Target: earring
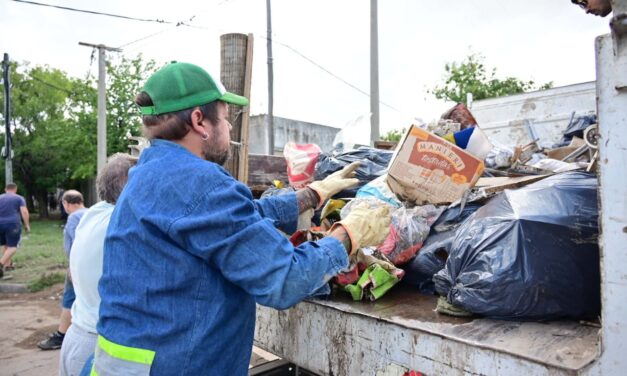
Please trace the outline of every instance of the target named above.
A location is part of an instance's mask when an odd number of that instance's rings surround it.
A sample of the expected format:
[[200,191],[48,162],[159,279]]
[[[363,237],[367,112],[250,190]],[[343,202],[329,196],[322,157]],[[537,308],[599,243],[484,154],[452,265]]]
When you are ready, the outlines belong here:
[[207,141],[209,137],[208,133],[204,132],[202,136],[201,135],[201,139],[204,141]]

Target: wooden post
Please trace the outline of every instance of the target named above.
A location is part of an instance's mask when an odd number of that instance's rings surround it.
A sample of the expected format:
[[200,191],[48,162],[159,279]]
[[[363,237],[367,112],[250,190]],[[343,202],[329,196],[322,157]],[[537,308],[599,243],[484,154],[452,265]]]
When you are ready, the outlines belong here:
[[[227,91],[250,98],[250,91],[252,71],[252,62],[253,40],[252,35],[234,33],[221,35],[221,68],[220,79]],[[246,184],[247,176],[248,150],[248,136],[249,114],[248,107],[242,107],[234,105],[229,105],[229,120],[232,125],[231,138],[234,143],[231,147],[232,157],[225,166],[232,176]]]
[[[247,185],[248,174],[249,136],[249,128],[250,106],[244,107],[244,113],[242,114],[241,137],[241,143],[238,173],[238,180]],[[253,48],[254,42],[253,35],[251,32],[248,36],[246,58],[246,67],[244,85],[244,96],[250,99],[251,92],[253,53]]]

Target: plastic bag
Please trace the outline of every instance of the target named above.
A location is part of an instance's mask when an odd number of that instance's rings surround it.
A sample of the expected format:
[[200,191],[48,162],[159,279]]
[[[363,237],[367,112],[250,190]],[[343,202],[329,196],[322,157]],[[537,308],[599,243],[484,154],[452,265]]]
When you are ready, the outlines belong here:
[[513,148],[507,146],[499,143],[492,140],[493,148],[487,155],[485,159],[485,166],[488,168],[501,168],[510,167],[512,163],[512,159],[514,154]]
[[356,171],[356,178],[360,181],[357,186],[343,191],[332,197],[335,198],[346,198],[355,197],[357,191],[366,184],[385,174],[393,154],[393,151],[382,150],[366,147],[362,147],[344,151],[341,144],[330,153],[322,153],[319,157],[318,162],[315,167],[315,180],[321,180],[351,163],[355,161],[360,161],[361,165]]
[[533,167],[558,173],[563,172],[585,168],[589,165],[585,162],[575,162],[569,163],[558,160],[548,158],[544,158],[531,166]]
[[[365,146],[370,144],[370,125],[371,113],[368,112],[359,116],[353,120],[347,122],[335,136],[333,142],[333,146],[335,147],[340,144],[344,145],[346,148],[351,149],[361,146]],[[366,128],[367,132],[363,132]]]
[[547,320],[565,317],[595,319],[600,313],[600,283],[598,233],[597,180],[594,175],[581,172],[568,172],[547,178],[517,190],[507,190],[492,199],[465,221],[459,229],[444,269],[434,276],[437,293],[446,297],[448,302],[467,311],[491,317],[509,319]]
[[392,214],[390,228],[390,233],[383,243],[377,249],[389,259],[393,264],[398,266],[406,263],[415,256],[422,246],[424,241],[428,235],[432,224],[436,221],[444,209],[444,207],[438,208],[432,205],[427,205],[410,208],[402,207],[398,209]]
[[349,258],[350,262],[348,271],[338,274],[334,281],[345,289],[345,291],[351,294],[354,300],[360,300],[365,297],[373,301],[381,297],[403,278],[404,270],[397,268],[381,253],[371,247],[364,247],[352,253]]
[[314,144],[297,144],[293,142],[289,142],[285,144],[283,153],[287,163],[288,180],[291,186],[297,189],[304,187],[313,181],[315,166],[322,151],[318,145]]
[[374,197],[378,199],[386,202],[396,207],[401,207],[402,203],[397,197],[391,190],[388,185],[386,180],[387,174],[384,174],[378,178],[368,183],[358,190],[355,197],[357,198]]
[[403,266],[406,272],[406,276],[404,282],[417,287],[420,292],[427,294],[435,294],[435,286],[433,282],[433,276],[444,268],[458,228],[463,222],[483,204],[477,203],[469,203],[462,208],[459,206],[447,208],[432,226],[430,232],[418,254],[408,263]]

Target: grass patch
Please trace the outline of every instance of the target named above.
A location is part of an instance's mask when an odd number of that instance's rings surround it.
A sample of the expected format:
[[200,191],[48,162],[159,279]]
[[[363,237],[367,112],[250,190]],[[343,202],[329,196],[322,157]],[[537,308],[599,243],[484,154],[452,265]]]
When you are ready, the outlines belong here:
[[27,289],[31,292],[37,292],[54,285],[58,283],[64,282],[65,276],[64,274],[58,272],[54,272],[56,273],[45,274],[35,281],[31,282],[27,285]]
[[59,274],[63,277],[68,265],[68,260],[63,250],[63,230],[61,220],[39,220],[35,218],[31,220],[31,233],[22,232],[22,241],[16,253],[12,259],[15,265],[15,269],[4,273],[12,276],[11,283],[23,283],[30,287],[40,281],[45,282],[56,281],[52,284],[59,282],[63,282],[63,278],[59,280],[49,276]]

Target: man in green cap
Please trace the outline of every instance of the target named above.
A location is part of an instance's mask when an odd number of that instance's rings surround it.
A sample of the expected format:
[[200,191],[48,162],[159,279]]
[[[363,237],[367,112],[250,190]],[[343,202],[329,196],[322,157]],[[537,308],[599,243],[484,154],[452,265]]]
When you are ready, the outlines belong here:
[[289,234],[295,231],[299,213],[322,204],[326,199],[358,182],[353,176],[358,164],[352,165],[295,193],[254,201],[249,189],[231,177],[221,166],[228,158],[230,141],[227,103],[243,106],[248,105],[248,99],[230,93],[199,66],[174,62],[152,75],[136,99],[143,115],[144,131],[152,145],[143,151],[113,212],[105,241],[103,272],[99,285],[101,300],[98,328],[99,337],[92,371],[99,375],[246,375],[252,347],[256,303],[283,310],[314,294],[328,292],[327,281],[348,265],[348,253],[361,247],[380,244],[388,233],[390,219],[386,208],[371,210],[365,206],[354,208],[349,216],[334,226],[326,238],[294,247],[276,228]]

